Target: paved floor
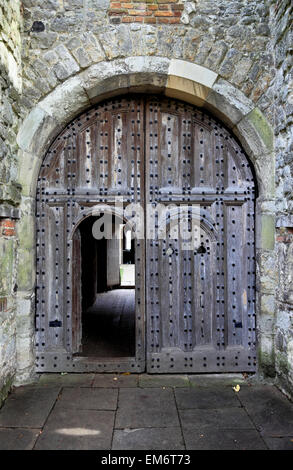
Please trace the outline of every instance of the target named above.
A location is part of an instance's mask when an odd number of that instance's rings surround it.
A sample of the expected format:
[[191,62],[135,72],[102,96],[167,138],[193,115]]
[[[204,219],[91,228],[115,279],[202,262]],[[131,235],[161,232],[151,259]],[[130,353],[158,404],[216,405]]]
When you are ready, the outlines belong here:
[[83,319],[82,324],[83,329],[82,334],[83,338],[82,345],[82,353],[78,355],[100,357],[130,357],[135,355],[135,289],[125,288],[127,289],[114,289],[103,293],[97,294],[95,303],[83,314]]
[[153,376],[144,374],[140,375],[110,374],[42,374],[37,384],[17,388],[11,393],[0,411],[0,449],[79,450],[144,450],[243,449],[293,449],[293,404],[273,386],[254,383],[250,384],[242,375],[208,376],[167,375]]

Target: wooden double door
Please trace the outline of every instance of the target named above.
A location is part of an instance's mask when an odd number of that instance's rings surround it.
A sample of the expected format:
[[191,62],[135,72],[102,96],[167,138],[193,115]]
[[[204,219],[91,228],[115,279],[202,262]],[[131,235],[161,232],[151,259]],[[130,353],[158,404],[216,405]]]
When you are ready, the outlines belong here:
[[[36,371],[77,371],[175,373],[254,371],[256,367],[254,209],[255,197],[255,181],[249,161],[236,140],[222,124],[201,110],[182,102],[158,96],[128,95],[106,101],[84,113],[69,124],[53,143],[45,157],[39,174],[36,205],[37,243],[36,332]],[[80,226],[86,218],[107,213],[132,223],[135,239],[135,354],[131,357],[85,357],[79,354],[82,335],[81,243]],[[133,217],[137,207],[140,223]]]

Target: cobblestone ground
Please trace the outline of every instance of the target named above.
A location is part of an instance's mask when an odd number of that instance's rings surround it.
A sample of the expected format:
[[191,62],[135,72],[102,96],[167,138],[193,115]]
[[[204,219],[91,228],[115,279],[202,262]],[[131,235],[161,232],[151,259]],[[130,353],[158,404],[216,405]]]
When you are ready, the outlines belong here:
[[83,374],[41,374],[37,384],[17,388],[11,393],[0,411],[0,450],[111,450],[161,450],[234,449],[238,450],[267,449],[293,449],[293,404],[274,386],[248,382],[242,375],[208,376],[167,375]]

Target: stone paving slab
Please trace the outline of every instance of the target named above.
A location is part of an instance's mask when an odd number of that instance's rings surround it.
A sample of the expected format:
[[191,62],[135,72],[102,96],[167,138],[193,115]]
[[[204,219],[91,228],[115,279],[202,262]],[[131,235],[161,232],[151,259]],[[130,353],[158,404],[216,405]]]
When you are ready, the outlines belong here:
[[57,398],[60,391],[60,387],[48,388],[24,387],[17,388],[7,399],[0,411],[0,427],[18,427],[41,428],[44,424]]
[[[72,450],[121,449],[172,450],[191,449],[265,449],[282,450],[293,449],[293,405],[275,386],[241,382],[236,374],[216,377],[202,376],[133,374],[129,375],[117,374],[44,374],[36,384],[15,388],[9,396],[0,411],[0,449],[14,450],[25,449]],[[240,389],[237,394],[232,387],[240,384]],[[185,386],[187,382],[193,385]]]
[[190,375],[188,376],[191,386],[200,387],[230,387],[238,385],[236,384],[243,385],[249,385],[249,376],[246,377],[242,374],[204,374],[200,375],[196,374],[194,375]]
[[219,429],[254,429],[256,428],[244,409],[234,407],[236,408],[210,409],[197,409],[179,410],[182,427],[187,429],[190,428],[202,429],[207,427]]
[[135,389],[121,389],[119,396],[115,427],[119,428],[164,427],[173,427],[179,426],[179,420],[174,397],[172,389],[153,388],[143,389],[137,388]]
[[241,387],[238,394],[239,398],[243,405],[248,406],[260,407],[266,402],[271,404],[278,403],[282,403],[286,405],[292,405],[292,402],[289,401],[283,393],[278,390],[275,386],[257,384],[246,387]]
[[144,374],[139,376],[139,386],[143,388],[154,387],[154,388],[159,387],[189,387],[190,385],[189,379],[187,375],[152,375]]
[[121,387],[138,387],[138,374],[123,375],[125,374],[96,374],[93,384],[93,387],[100,387],[104,388]]
[[33,447],[40,432],[40,429],[15,428],[0,428],[0,450],[32,450]]
[[93,381],[95,377],[95,373],[85,374],[75,374],[67,373],[59,374],[49,373],[47,374],[37,374],[41,377],[39,377],[38,385],[43,385],[48,387],[51,386],[55,387],[59,385],[60,386],[73,386],[88,387],[92,386]]
[[278,390],[274,387],[270,387],[265,385],[257,385],[246,388],[240,389],[238,396],[240,401],[247,411],[257,428],[261,433],[272,437],[287,436],[293,436],[293,407],[291,402]]
[[104,411],[69,409],[55,408],[50,415],[42,433],[38,439],[34,449],[39,450],[107,450],[111,448],[111,444],[114,422],[114,417],[115,413],[112,411]]
[[183,429],[184,436],[187,450],[263,450],[268,449],[256,430],[222,430],[224,429],[214,430],[210,429],[202,430],[187,428],[189,429]]
[[84,388],[63,388],[61,396],[59,397],[55,407],[59,407],[73,409],[98,410],[116,410],[117,406],[118,389],[90,388]]
[[293,450],[293,432],[291,437],[286,436],[286,437],[273,438],[264,436],[263,437],[264,440],[270,450]]
[[179,409],[207,408],[217,409],[220,408],[225,408],[239,407],[241,406],[235,392],[231,389],[222,388],[221,390],[212,389],[208,388],[191,388],[189,389],[175,389],[175,393],[177,404]]
[[114,433],[112,450],[171,450],[173,451],[185,449],[184,443],[180,427],[175,427],[171,428],[153,428],[131,429],[115,430]]

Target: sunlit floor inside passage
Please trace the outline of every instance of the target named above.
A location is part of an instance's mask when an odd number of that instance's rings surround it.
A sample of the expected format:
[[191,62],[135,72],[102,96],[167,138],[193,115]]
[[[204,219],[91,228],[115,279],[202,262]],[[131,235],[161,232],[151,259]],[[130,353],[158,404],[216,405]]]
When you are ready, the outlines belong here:
[[82,326],[82,347],[81,356],[93,356],[99,358],[129,357],[135,355],[135,289],[125,289],[115,289],[102,293],[97,294],[95,303],[83,313]]

